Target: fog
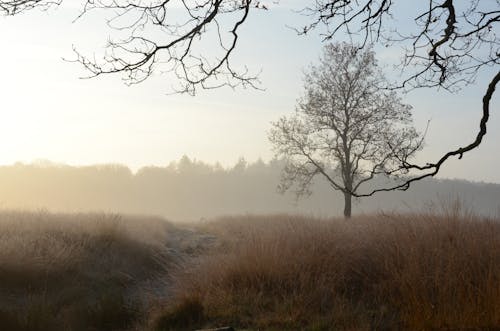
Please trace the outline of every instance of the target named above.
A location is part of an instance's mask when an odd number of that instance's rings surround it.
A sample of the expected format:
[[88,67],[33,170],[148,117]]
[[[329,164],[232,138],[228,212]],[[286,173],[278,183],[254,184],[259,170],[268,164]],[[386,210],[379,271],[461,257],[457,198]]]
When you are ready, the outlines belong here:
[[[291,192],[284,195],[277,192],[282,162],[275,160],[267,163],[260,161],[248,164],[243,158],[233,166],[225,168],[217,164],[208,164],[185,157],[164,167],[144,167],[133,173],[128,167],[121,165],[102,165],[79,167],[43,162],[0,167],[0,209],[27,209],[31,210],[46,209],[50,211],[75,212],[97,211],[130,214],[153,214],[175,221],[200,220],[222,215],[253,213],[300,213],[318,216],[340,216],[343,209],[343,197],[319,178],[312,188],[312,195],[297,201]],[[354,214],[387,211],[415,212],[436,208],[457,199],[479,214],[490,216],[498,215],[500,203],[496,197],[500,196],[500,185],[459,180],[428,179],[414,184],[408,191],[384,193],[368,198],[358,199],[354,205]]]

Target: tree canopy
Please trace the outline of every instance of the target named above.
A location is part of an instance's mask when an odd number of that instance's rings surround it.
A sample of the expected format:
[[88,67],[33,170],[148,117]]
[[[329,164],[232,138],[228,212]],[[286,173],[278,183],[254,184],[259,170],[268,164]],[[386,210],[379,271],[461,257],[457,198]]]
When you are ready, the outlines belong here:
[[269,136],[277,156],[286,160],[281,185],[283,192],[295,185],[297,196],[306,194],[314,178],[320,176],[327,180],[332,188],[340,191],[344,194],[345,202],[344,217],[351,217],[351,196],[371,195],[373,193],[359,193],[367,190],[362,186],[372,180],[378,175],[397,177],[407,174],[408,170],[400,165],[401,160],[407,161],[420,149],[423,140],[412,126],[411,106],[404,104],[396,92],[378,88],[386,83],[386,79],[377,64],[373,50],[360,51],[357,46],[346,43],[339,44],[327,44],[318,65],[311,66],[304,79],[305,92],[293,116],[286,116],[275,122]]

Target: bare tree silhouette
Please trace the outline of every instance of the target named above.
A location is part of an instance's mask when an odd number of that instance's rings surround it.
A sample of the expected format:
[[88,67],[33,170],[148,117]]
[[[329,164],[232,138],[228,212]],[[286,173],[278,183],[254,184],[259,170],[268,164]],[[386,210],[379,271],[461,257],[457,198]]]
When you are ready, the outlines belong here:
[[46,9],[53,5],[59,5],[62,0],[2,0],[0,3],[0,11],[7,15],[15,15],[20,13],[26,10],[32,9],[36,7],[43,9]]
[[380,89],[379,86],[386,83],[386,79],[377,65],[374,52],[370,50],[360,51],[358,47],[347,43],[326,45],[318,66],[311,67],[304,77],[305,95],[299,103],[294,115],[282,118],[273,124],[269,137],[278,158],[284,157],[286,164],[282,176],[280,189],[284,192],[295,185],[298,197],[307,193],[314,177],[318,175],[326,179],[332,188],[344,194],[344,216],[349,219],[352,209],[352,195],[358,195],[363,185],[379,174],[391,174],[393,178],[408,172],[405,168],[400,167],[400,158],[409,159],[420,149],[423,139],[417,133],[412,124],[411,106],[403,104],[396,92]]
[[[76,62],[80,62],[88,70],[91,78],[105,74],[123,73],[128,84],[140,83],[149,78],[160,65],[162,70],[174,73],[178,79],[178,85],[172,88],[177,92],[194,94],[197,88],[209,89],[224,86],[234,87],[239,86],[259,88],[258,74],[251,74],[247,68],[234,69],[230,59],[236,47],[241,26],[246,21],[251,9],[268,9],[263,5],[250,0],[209,0],[185,1],[163,0],[144,1],[140,0],[88,0],[83,4],[81,12],[77,19],[90,12],[99,10],[108,12],[112,15],[108,20],[109,27],[119,31],[125,38],[108,41],[105,53],[100,61],[82,54],[75,48]],[[45,9],[53,5],[59,5],[63,0],[0,0],[0,10],[9,15],[15,15],[29,9],[37,7]],[[207,43],[210,43],[211,52],[207,52]]]
[[[391,14],[396,1],[390,0],[366,0],[362,1],[328,0],[316,0],[313,6],[307,8],[303,11],[312,17],[313,22],[298,33],[306,34],[320,25],[326,26],[328,31],[324,36],[325,41],[332,39],[341,31],[345,31],[351,38],[362,42],[362,49],[372,43],[381,43],[387,47],[398,46],[403,48],[401,67],[402,73],[408,73],[399,83],[388,87],[394,89],[441,88],[455,92],[473,83],[480,72],[487,68],[492,69],[493,73],[482,100],[482,115],[476,139],[468,145],[449,151],[436,161],[422,165],[414,164],[403,157],[400,161],[400,167],[414,172],[412,176],[399,185],[375,190],[362,196],[370,195],[379,191],[406,190],[412,182],[436,175],[447,160],[455,156],[461,159],[463,154],[478,147],[486,133],[490,110],[490,103],[500,76],[498,65],[500,61],[500,41],[496,28],[500,18],[500,0],[486,1],[474,0],[464,1],[444,0],[440,1],[430,0],[421,3],[422,10],[413,19],[411,32],[403,32],[391,24],[396,18]],[[400,19],[398,26],[403,25]]]

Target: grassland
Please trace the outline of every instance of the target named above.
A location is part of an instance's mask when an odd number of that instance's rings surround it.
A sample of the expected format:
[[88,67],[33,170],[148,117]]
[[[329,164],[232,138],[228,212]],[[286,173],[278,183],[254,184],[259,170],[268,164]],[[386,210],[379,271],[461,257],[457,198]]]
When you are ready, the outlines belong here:
[[237,330],[492,330],[500,329],[500,221],[480,218],[452,209],[444,212],[414,215],[385,214],[357,217],[350,220],[283,215],[248,215],[219,218],[198,224],[174,225],[158,218],[92,214],[62,214],[15,212],[0,212],[0,330],[112,330],[185,331],[231,324]]
[[0,217],[0,329],[8,331],[24,330],[28,331],[71,330],[123,330],[135,324],[145,313],[143,303],[147,294],[142,294],[140,301],[135,292],[143,290],[148,282],[157,277],[164,277],[171,260],[165,249],[168,228],[162,220],[151,218],[124,218],[117,215],[91,214],[52,214],[45,212],[1,212]]

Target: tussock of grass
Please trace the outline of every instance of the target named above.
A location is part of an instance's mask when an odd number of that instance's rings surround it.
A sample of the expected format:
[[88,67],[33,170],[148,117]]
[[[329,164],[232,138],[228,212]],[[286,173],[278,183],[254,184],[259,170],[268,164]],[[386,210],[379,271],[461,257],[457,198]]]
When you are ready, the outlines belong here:
[[188,330],[193,330],[203,324],[206,318],[203,306],[199,298],[193,297],[186,297],[165,311],[156,312],[156,317],[154,323],[154,327],[165,331]]
[[0,211],[0,330],[18,331],[97,330],[124,330],[131,327],[144,314],[143,307],[129,299],[131,290],[141,281],[164,275],[166,266],[170,262],[165,252],[166,223],[159,219],[140,217],[121,217],[117,215],[97,214],[52,214],[45,212],[34,213]]
[[[439,215],[386,215],[357,217],[347,221],[282,215],[226,217],[202,225],[205,230],[218,236],[222,240],[215,252],[177,276],[177,299],[157,314],[152,324],[154,330],[189,330],[183,324],[200,326],[230,325],[251,330],[377,330],[500,329],[500,222],[476,218],[469,214],[448,211]],[[184,318],[196,306],[201,318],[195,321]]]

